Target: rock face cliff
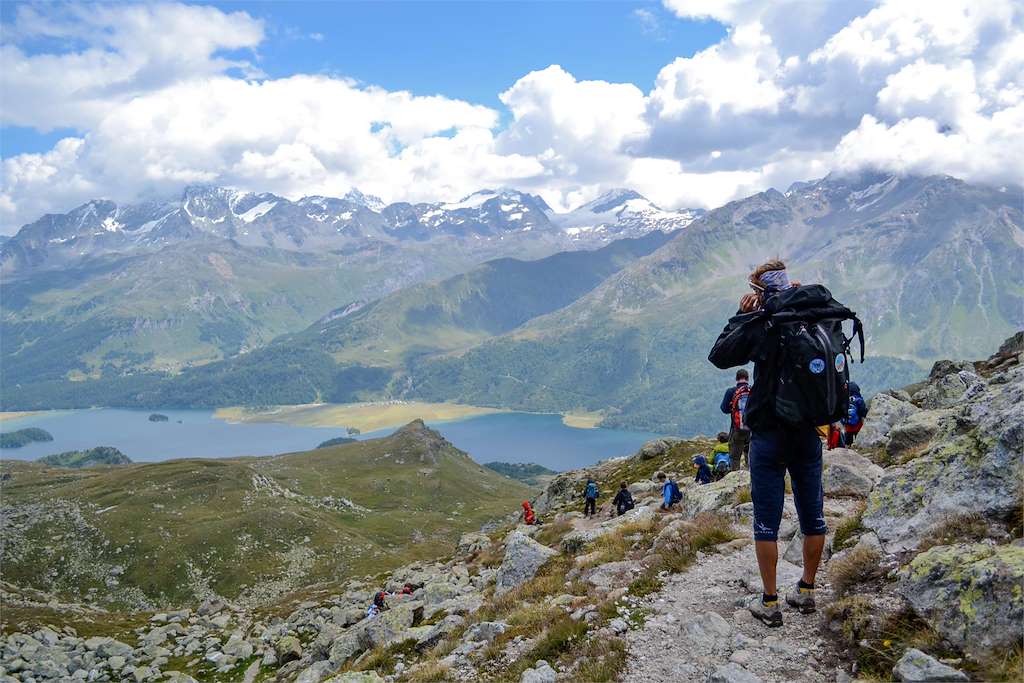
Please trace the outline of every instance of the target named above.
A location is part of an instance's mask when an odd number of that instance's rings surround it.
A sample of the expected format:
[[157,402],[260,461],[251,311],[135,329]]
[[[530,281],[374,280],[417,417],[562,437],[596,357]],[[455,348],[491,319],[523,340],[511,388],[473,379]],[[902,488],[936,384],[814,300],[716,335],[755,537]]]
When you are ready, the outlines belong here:
[[[519,526],[512,510],[506,520],[463,535],[455,548],[385,573],[315,587],[258,611],[215,594],[188,609],[119,616],[53,600],[53,596],[4,584],[4,607],[16,609],[0,642],[1,681],[81,678],[89,680],[470,681],[703,681],[1019,680],[1024,612],[1024,545],[1021,520],[1021,400],[1023,335],[1018,335],[990,359],[975,363],[938,362],[926,382],[877,396],[857,449],[826,452],[825,516],[830,528],[818,581],[818,613],[784,612],[784,627],[771,630],[752,619],[741,604],[761,590],[750,535],[749,476],[740,471],[704,487],[690,481],[692,455],[709,451],[711,441],[665,439],[647,444],[636,455],[557,475],[535,499],[542,526]],[[802,561],[795,509],[787,499],[780,537],[779,585],[797,581]],[[684,489],[682,505],[669,513],[659,511],[658,471],[674,476]],[[611,516],[608,501],[622,480],[627,482],[638,505],[621,517]],[[579,495],[588,476],[602,487],[599,515],[585,519]],[[414,423],[395,435],[394,454],[406,439],[421,441],[425,428]],[[368,617],[370,598],[381,589],[389,592],[387,610]],[[416,466],[450,447],[428,435],[431,443]]]

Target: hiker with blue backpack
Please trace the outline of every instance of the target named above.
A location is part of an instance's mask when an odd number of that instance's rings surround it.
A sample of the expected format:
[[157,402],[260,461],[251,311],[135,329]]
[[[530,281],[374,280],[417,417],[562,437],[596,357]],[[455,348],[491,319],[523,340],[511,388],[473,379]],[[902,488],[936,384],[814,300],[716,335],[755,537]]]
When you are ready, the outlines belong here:
[[712,478],[715,482],[720,480],[733,469],[733,461],[730,455],[729,435],[724,432],[720,432],[717,436],[718,442],[712,449],[710,466],[712,471]]
[[584,513],[584,517],[596,514],[596,501],[599,495],[599,489],[596,483],[593,479],[588,478],[584,491],[585,504]]
[[674,479],[667,477],[665,473],[659,471],[657,478],[662,487],[662,495],[663,501],[660,507],[661,511],[668,511],[675,505],[681,501],[682,497],[681,491]]
[[868,413],[868,407],[862,395],[859,387],[856,382],[849,382],[850,402],[847,414],[842,420],[845,446],[848,447],[853,444],[856,436],[864,425],[864,421]]
[[741,367],[735,374],[736,384],[725,391],[720,407],[720,411],[730,416],[730,425],[728,441],[731,466],[738,470],[742,468],[742,462],[743,456],[748,456],[750,440],[750,431],[745,420],[746,405],[751,390],[748,371]]
[[[754,381],[746,404],[745,421],[751,432],[749,459],[755,550],[764,592],[747,604],[753,616],[773,628],[784,623],[777,592],[778,531],[784,511],[785,475],[789,473],[803,540],[803,573],[796,586],[786,593],[786,604],[806,614],[815,611],[814,584],[827,530],[823,512],[822,467],[822,444],[816,426],[833,423],[847,415],[850,399],[848,359],[853,338],[857,336],[863,363],[864,331],[855,313],[835,300],[825,286],[790,283],[784,262],[771,261],[756,268],[747,281],[752,291],[741,298],[739,311],[728,322],[709,353],[709,360],[721,370],[754,362]],[[853,333],[847,338],[842,328],[845,320],[853,321]]]

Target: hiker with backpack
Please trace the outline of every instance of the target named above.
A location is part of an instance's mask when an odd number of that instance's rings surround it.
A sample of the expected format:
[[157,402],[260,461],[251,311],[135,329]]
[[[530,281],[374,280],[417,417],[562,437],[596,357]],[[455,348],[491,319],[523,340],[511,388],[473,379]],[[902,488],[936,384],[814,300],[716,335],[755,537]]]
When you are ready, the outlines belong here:
[[622,515],[636,506],[630,491],[628,489],[626,482],[620,482],[620,488],[612,502],[618,516]]
[[[746,403],[745,420],[751,431],[749,458],[755,551],[763,585],[763,595],[750,601],[748,608],[755,617],[772,628],[783,625],[776,583],[778,529],[782,519],[785,490],[785,475],[788,470],[803,538],[803,573],[797,584],[786,594],[786,603],[804,613],[815,611],[814,584],[827,530],[823,513],[822,446],[815,427],[837,421],[847,414],[849,399],[848,361],[853,337],[857,336],[863,361],[863,330],[857,315],[835,300],[825,286],[790,283],[783,261],[772,261],[756,268],[747,281],[752,291],[741,299],[739,312],[728,321],[708,357],[717,368],[724,369],[754,363],[754,382]],[[853,320],[853,335],[845,337],[842,322]]]
[[668,478],[664,472],[659,472],[657,478],[662,487],[662,492],[663,502],[659,508],[663,511],[667,511],[682,500],[682,495],[678,485],[673,478]]
[[706,458],[702,455],[696,455],[693,459],[693,463],[696,467],[697,471],[694,480],[699,485],[710,484],[712,480],[712,472],[707,462]]
[[596,501],[599,495],[599,488],[594,480],[588,478],[584,491],[585,505],[584,512],[585,518],[596,514]]
[[747,402],[751,389],[749,383],[749,375],[746,369],[742,368],[735,373],[736,385],[726,390],[720,406],[721,412],[730,415],[730,427],[728,440],[730,459],[735,469],[741,469],[743,456],[748,456],[750,437],[750,431],[746,424],[745,413]]
[[864,425],[864,421],[868,413],[868,407],[862,395],[858,384],[851,381],[849,384],[850,402],[847,414],[842,421],[844,432],[844,440],[847,447],[851,446],[854,442],[856,436]]
[[733,467],[733,461],[730,455],[729,436],[724,432],[720,432],[717,437],[718,442],[712,449],[711,457],[712,479],[718,481],[731,471]]
[[523,514],[523,523],[527,525],[535,525],[539,524],[534,511],[529,501],[522,501]]

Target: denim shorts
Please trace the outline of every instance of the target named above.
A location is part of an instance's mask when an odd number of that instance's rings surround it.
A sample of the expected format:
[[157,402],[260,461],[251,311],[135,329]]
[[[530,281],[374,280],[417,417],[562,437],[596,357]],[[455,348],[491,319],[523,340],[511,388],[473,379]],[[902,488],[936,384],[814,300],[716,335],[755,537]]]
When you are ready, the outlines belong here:
[[753,432],[748,456],[751,479],[751,493],[754,510],[754,540],[777,541],[779,527],[782,519],[785,493],[785,472],[789,471],[801,531],[805,536],[824,535],[828,530],[823,514],[822,461],[822,443],[814,428],[792,428]]

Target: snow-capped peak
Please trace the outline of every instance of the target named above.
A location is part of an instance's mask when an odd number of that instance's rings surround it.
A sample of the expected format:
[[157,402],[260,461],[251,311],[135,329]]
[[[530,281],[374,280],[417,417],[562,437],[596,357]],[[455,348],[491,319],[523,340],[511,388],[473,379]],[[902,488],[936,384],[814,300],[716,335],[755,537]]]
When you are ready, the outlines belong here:
[[362,206],[372,211],[379,212],[385,208],[386,204],[382,199],[376,196],[364,194],[354,187],[342,197],[342,199]]

